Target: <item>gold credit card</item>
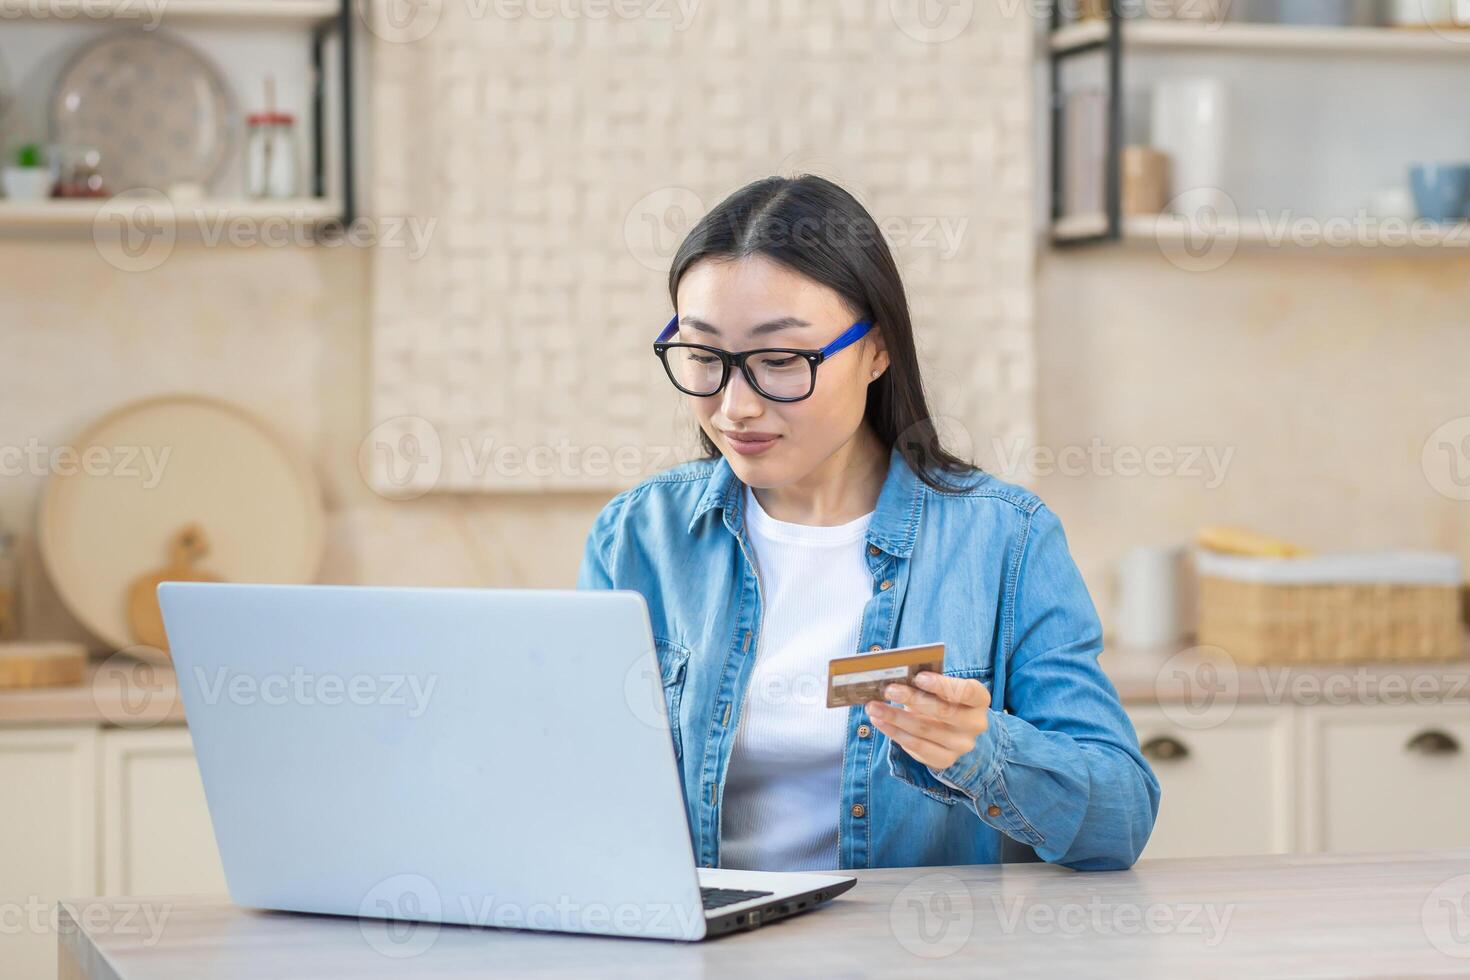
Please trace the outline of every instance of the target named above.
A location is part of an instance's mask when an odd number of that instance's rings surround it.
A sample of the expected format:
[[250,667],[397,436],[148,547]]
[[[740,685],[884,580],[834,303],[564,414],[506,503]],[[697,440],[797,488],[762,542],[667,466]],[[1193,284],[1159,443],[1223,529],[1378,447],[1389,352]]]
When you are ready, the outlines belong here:
[[936,643],[883,650],[833,659],[829,663],[827,702],[829,708],[862,704],[872,700],[887,700],[882,693],[888,683],[905,683],[912,686],[914,677],[923,670],[942,674],[944,661],[944,643]]

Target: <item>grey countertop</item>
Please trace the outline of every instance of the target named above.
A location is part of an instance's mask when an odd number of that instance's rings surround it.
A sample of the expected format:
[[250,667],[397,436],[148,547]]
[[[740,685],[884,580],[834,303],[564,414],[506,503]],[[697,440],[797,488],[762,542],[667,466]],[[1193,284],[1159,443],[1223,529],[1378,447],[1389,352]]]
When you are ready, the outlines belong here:
[[683,977],[871,976],[882,977],[1005,975],[1009,977],[1108,976],[1463,975],[1470,973],[1470,850],[1356,855],[1297,855],[1145,860],[1129,871],[1081,873],[1043,864],[864,870],[855,887],[827,906],[750,932],[694,944],[450,926],[395,924],[391,929],[374,920],[249,911],[214,897],[81,899],[63,903],[58,921],[62,980],[279,980],[296,977],[678,976]]
[[1434,662],[1313,663],[1256,665],[1237,660],[1217,647],[1179,645],[1171,648],[1141,649],[1107,648],[1099,661],[1127,704],[1155,704],[1197,699],[1202,692],[1213,691],[1247,704],[1374,704],[1455,702],[1470,703],[1470,641],[1462,654],[1460,659]]
[[[1465,658],[1435,663],[1385,663],[1258,666],[1242,663],[1198,647],[1133,650],[1109,647],[1100,660],[1125,703],[1136,705],[1169,703],[1197,697],[1204,687],[1221,687],[1240,704],[1470,702],[1470,646],[1467,642]],[[89,667],[88,681],[82,686],[0,691],[0,725],[98,724],[133,727],[183,723],[184,717],[172,668],[116,656]]]

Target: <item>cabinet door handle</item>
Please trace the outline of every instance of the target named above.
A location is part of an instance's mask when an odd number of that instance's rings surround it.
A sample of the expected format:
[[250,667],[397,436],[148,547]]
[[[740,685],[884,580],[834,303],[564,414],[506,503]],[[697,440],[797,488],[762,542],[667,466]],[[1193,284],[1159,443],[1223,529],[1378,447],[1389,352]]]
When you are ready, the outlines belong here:
[[1185,759],[1190,755],[1190,750],[1184,743],[1170,736],[1160,736],[1147,740],[1140,748],[1141,753],[1151,761],[1173,761]]
[[1457,754],[1460,750],[1460,746],[1457,740],[1451,735],[1441,730],[1431,729],[1422,732],[1414,736],[1407,744],[1406,748],[1410,751],[1416,752],[1426,756],[1441,756]]

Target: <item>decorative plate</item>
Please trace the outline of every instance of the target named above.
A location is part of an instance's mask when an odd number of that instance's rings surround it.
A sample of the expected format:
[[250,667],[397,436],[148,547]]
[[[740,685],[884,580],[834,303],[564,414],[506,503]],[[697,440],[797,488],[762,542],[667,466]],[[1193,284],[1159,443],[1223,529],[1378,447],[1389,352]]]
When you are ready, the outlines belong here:
[[90,146],[100,151],[100,170],[110,194],[146,187],[165,193],[176,183],[192,183],[209,189],[230,158],[236,119],[228,86],[216,68],[202,54],[180,40],[152,33],[128,31],[107,35],[85,46],[62,71],[51,99],[52,141],[62,146]]

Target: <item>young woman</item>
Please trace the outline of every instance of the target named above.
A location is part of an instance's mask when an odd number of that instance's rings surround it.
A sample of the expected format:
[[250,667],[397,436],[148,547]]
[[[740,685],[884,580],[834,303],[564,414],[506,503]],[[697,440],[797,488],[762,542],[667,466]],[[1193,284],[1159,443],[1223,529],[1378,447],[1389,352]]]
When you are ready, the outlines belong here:
[[[904,291],[893,259],[872,217],[851,195],[827,180],[807,176],[759,180],[729,196],[693,229],[674,258],[668,281],[675,314],[654,345],[670,381],[686,395],[708,457],[656,474],[610,500],[587,539],[578,587],[637,589],[648,603],[697,859],[705,867],[792,870],[996,863],[1007,839],[1029,845],[1041,859],[1081,869],[1125,869],[1136,860],[1154,825],[1160,791],[1112,685],[1100,669],[1101,627],[1058,520],[1037,496],[958,460],[940,446],[926,404]],[[944,642],[944,671],[885,688],[886,701],[830,709],[825,706],[829,660],[874,649]]]

